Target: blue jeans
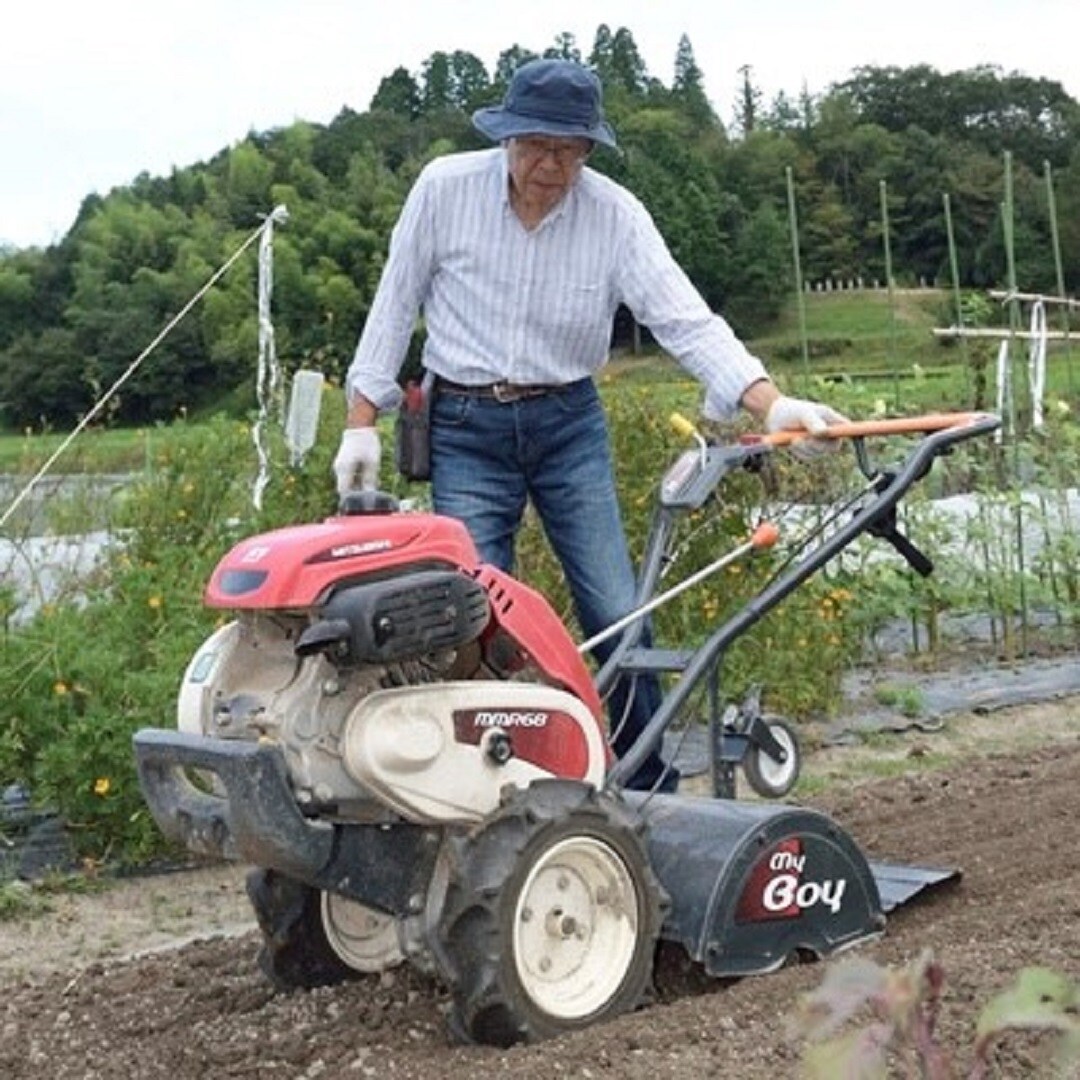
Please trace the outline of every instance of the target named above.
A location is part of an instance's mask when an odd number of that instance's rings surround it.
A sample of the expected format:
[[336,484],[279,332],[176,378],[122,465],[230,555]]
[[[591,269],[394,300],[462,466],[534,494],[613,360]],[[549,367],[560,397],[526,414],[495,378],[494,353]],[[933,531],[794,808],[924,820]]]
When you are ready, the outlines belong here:
[[[634,609],[636,577],[623,530],[602,403],[593,382],[587,378],[538,397],[503,404],[490,398],[435,391],[431,429],[432,488],[435,512],[460,519],[467,527],[483,560],[508,572],[513,570],[516,537],[527,502],[531,500],[567,580],[581,630],[588,639]],[[607,701],[615,753],[625,753],[659,706],[660,686],[654,675],[620,678]],[[662,787],[673,788],[678,776],[654,751],[629,786],[649,789],[663,779]],[[596,647],[594,656],[602,664],[618,642],[614,637]]]

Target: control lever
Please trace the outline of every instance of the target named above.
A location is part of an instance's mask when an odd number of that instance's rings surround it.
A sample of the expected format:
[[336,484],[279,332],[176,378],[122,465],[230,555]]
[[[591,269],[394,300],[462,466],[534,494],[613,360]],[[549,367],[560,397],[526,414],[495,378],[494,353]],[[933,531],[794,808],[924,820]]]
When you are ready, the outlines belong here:
[[[900,531],[897,525],[896,509],[894,505],[870,525],[867,530],[871,535],[882,539],[889,543],[908,563],[921,576],[926,577],[932,574],[934,567],[933,562]],[[876,492],[883,493],[896,478],[896,473],[881,473],[875,481],[874,488]]]

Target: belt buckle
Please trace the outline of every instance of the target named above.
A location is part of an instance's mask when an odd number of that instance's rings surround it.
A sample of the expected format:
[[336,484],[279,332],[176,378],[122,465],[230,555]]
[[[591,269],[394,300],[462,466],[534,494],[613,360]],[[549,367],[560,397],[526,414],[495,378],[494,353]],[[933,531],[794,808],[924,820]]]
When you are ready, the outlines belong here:
[[499,403],[512,403],[526,396],[526,389],[515,385],[505,380],[501,380],[492,384],[491,389],[493,398]]

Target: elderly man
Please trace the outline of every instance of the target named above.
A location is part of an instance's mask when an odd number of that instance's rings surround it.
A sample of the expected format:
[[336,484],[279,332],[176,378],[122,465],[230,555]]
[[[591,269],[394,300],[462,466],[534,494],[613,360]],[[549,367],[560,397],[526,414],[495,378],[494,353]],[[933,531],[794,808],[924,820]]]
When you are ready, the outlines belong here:
[[[614,312],[623,303],[673,357],[705,386],[705,416],[729,416],[741,405],[771,429],[792,428],[816,432],[842,418],[827,406],[783,396],[721,317],[711,311],[669,252],[648,212],[632,194],[585,164],[596,144],[615,148],[617,139],[603,115],[600,82],[590,69],[568,60],[535,60],[516,71],[501,106],[481,109],[472,117],[476,128],[500,147],[435,159],[419,175],[392,235],[389,258],[347,377],[348,419],[334,467],[340,491],[375,484],[380,460],[376,415],[401,401],[397,379],[419,311],[426,319],[423,365],[435,376],[431,421],[431,478],[434,510],[463,520],[484,560],[506,570],[513,565],[515,539],[527,501],[532,502],[566,576],[581,629],[589,638],[634,608],[635,576],[620,517],[605,419],[593,376],[607,362]],[[616,753],[624,753],[658,707],[660,689],[654,677],[636,677],[616,686],[609,704]],[[633,780],[633,787],[674,790],[678,774],[654,752]],[[594,650],[601,663],[616,643],[610,638]]]

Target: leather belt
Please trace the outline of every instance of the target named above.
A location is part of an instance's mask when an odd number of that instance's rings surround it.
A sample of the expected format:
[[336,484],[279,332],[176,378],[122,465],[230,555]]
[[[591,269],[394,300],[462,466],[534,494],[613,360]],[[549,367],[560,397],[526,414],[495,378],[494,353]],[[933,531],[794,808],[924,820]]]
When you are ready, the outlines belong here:
[[516,384],[504,380],[488,384],[472,385],[459,384],[439,376],[437,385],[440,392],[494,400],[500,403],[510,403],[520,400],[541,397],[563,388],[560,384]]

